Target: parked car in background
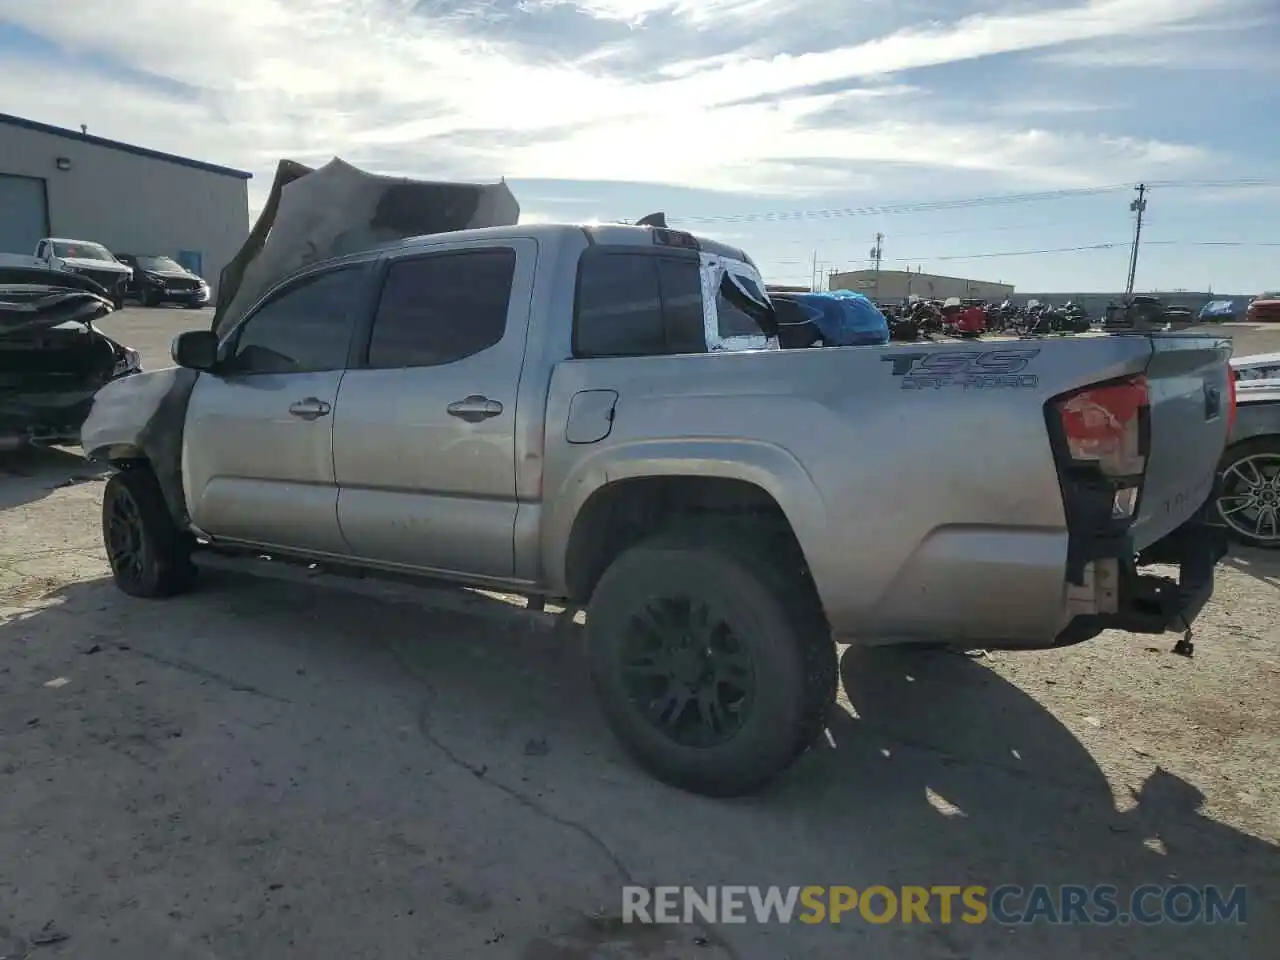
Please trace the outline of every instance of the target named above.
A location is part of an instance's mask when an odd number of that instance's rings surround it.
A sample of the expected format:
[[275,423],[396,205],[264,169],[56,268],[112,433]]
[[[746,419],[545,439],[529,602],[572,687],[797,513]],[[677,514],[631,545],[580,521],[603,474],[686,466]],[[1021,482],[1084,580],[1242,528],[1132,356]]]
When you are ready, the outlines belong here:
[[132,269],[120,261],[105,247],[99,243],[61,238],[44,238],[38,242],[34,257],[52,268],[67,270],[89,277],[105,290],[117,310],[122,306],[124,285],[132,276]]
[[117,255],[118,259],[132,268],[132,278],[125,284],[124,294],[138,300],[143,306],[152,307],[168,302],[177,303],[192,309],[207,305],[210,299],[210,288],[206,281],[170,257],[161,255],[143,255],[122,253]]
[[76,443],[97,389],[109,382],[141,371],[138,353],[98,331],[93,322],[113,310],[106,290],[85,275],[50,267],[33,258],[0,254],[0,449],[35,443]]
[[1224,322],[1233,322],[1239,319],[1239,312],[1233,300],[1225,299],[1210,301],[1203,306],[1199,312],[1198,317],[1199,322],[1211,323]]
[[1268,353],[1234,357],[1231,362],[1233,373],[1239,389],[1248,389],[1260,385],[1265,381],[1273,381],[1280,380],[1280,353]]
[[1253,322],[1280,322],[1280,291],[1263,292],[1264,293],[1249,303],[1246,312],[1246,320]]
[[1246,545],[1280,550],[1280,353],[1234,357],[1231,362],[1237,388],[1237,416],[1221,464],[1222,480],[1217,509],[1219,517],[1236,541]]

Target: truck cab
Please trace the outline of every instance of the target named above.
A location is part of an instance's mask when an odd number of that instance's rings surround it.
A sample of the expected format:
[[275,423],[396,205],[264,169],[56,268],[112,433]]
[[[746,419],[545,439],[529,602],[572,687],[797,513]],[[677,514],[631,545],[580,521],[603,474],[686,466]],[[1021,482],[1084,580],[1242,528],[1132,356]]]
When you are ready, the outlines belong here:
[[132,268],[121,262],[105,247],[99,243],[61,238],[43,238],[38,242],[34,255],[36,259],[51,267],[85,275],[107,290],[117,310],[122,306],[125,286],[133,274]]

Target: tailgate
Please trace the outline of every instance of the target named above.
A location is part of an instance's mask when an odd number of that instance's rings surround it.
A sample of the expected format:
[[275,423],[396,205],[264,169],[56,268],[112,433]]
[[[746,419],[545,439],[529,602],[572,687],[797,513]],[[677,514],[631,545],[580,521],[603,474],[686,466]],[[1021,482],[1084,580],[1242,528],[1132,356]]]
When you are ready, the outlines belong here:
[[1218,464],[1226,444],[1231,415],[1230,340],[1213,334],[1150,334],[1153,350],[1146,372],[1149,386],[1150,418],[1150,452],[1138,507],[1138,517],[1132,527],[1134,547],[1140,550],[1163,538],[1192,517],[1211,495]]

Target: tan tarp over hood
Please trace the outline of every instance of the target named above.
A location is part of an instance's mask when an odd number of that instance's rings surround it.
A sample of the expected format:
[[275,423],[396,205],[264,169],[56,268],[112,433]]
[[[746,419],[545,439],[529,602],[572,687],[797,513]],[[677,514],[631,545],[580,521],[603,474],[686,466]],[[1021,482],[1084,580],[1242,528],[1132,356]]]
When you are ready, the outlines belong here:
[[474,184],[422,181],[369,174],[336,158],[317,170],[292,161],[280,162],[269,198],[244,246],[221,274],[212,330],[222,336],[278,281],[312,263],[415,236],[482,227],[517,224],[520,206],[506,184]]

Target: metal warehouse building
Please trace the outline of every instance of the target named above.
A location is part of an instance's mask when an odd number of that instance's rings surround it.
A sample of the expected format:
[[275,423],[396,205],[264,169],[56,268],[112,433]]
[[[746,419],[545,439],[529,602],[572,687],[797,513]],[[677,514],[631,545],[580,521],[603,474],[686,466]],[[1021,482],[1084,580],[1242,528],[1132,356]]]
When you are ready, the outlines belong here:
[[829,289],[846,289],[858,292],[876,301],[890,303],[901,301],[913,295],[927,299],[945,299],[950,297],[979,298],[992,302],[1000,302],[1013,295],[1015,286],[1001,283],[936,275],[913,271],[883,270],[877,271],[868,269],[841,273],[832,273],[829,278]]
[[52,236],[100,243],[114,252],[171,256],[215,285],[220,271],[239,249],[249,233],[247,182],[252,174],[0,113],[0,252],[32,254],[40,238]]

